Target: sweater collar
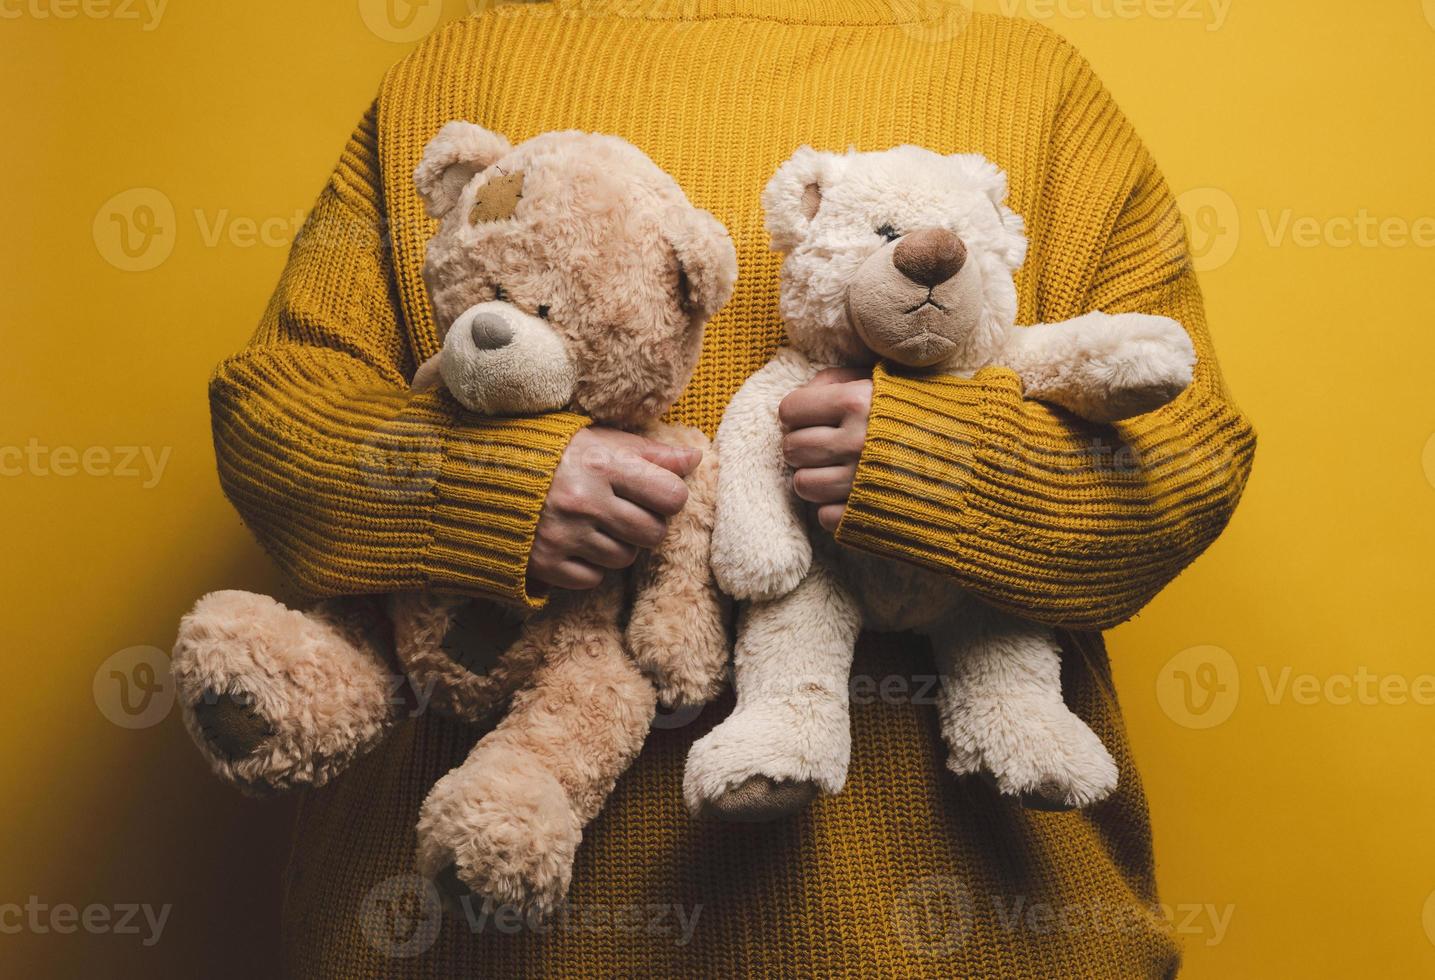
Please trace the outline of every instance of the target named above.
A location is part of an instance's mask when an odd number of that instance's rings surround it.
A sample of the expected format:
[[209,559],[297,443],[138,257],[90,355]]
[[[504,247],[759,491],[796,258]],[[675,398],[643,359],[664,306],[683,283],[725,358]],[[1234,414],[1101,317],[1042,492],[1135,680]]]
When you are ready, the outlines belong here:
[[560,10],[589,14],[641,19],[698,20],[732,17],[812,24],[859,25],[923,23],[951,18],[957,12],[966,12],[968,8],[957,0],[555,0]]

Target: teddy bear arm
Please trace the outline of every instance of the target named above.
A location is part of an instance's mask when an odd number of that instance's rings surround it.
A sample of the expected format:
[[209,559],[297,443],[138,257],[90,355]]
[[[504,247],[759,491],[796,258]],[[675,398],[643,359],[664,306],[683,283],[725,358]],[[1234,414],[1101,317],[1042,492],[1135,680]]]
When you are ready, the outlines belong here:
[[720,461],[716,514],[712,543],[712,566],[721,589],[738,600],[778,598],[795,588],[811,565],[812,554],[800,502],[791,491],[789,470],[783,458],[778,406],[787,394],[811,380],[819,368],[800,353],[786,347],[743,385],[726,410],[715,441]]
[[1019,375],[1026,396],[1058,405],[1090,421],[1101,423],[1115,422],[1155,410],[1175,398],[1192,380],[1196,357],[1190,337],[1179,323],[1167,317],[1145,314],[1091,312],[1064,322],[1012,328],[998,360]]
[[703,704],[718,693],[724,680],[728,651],[727,604],[716,584],[711,567],[711,538],[715,516],[719,468],[718,459],[701,430],[657,424],[642,434],[668,444],[703,449],[703,460],[686,481],[689,493],[685,508],[669,522],[665,540],[637,565],[634,598],[626,635],[629,650],[635,662],[652,679],[662,704],[667,707]]

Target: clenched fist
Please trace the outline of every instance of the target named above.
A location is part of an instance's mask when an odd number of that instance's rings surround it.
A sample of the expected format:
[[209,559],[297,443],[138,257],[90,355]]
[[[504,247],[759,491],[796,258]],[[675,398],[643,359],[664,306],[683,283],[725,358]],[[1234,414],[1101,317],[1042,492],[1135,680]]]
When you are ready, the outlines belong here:
[[703,458],[700,450],[672,447],[616,429],[593,426],[580,430],[571,441],[556,471],[537,526],[528,568],[530,583],[578,591],[595,588],[601,583],[605,570],[626,568],[634,562],[640,549],[656,547],[664,539],[668,519],[681,512],[689,496],[684,480]]
[[817,517],[822,527],[833,532],[844,515],[865,441],[872,396],[872,383],[868,372],[849,368],[835,368],[821,371],[808,384],[790,393],[779,405],[779,419],[785,433],[782,446],[785,460],[794,470],[793,489],[799,498],[817,505]]

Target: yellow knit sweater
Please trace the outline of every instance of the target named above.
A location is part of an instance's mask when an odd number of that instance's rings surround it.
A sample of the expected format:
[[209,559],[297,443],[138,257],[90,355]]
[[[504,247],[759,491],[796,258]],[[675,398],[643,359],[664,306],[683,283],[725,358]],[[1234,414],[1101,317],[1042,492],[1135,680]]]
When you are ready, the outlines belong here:
[[[1033,241],[1019,280],[1021,323],[1064,319],[1088,310],[1163,312],[1187,326],[1200,357],[1194,384],[1169,407],[1113,429],[1088,425],[1023,399],[1011,372],[989,369],[970,381],[877,374],[868,441],[840,541],[939,570],[988,600],[1071,630],[1099,630],[1131,616],[1215,538],[1231,515],[1250,469],[1255,435],[1223,392],[1174,200],[1151,159],[1083,59],[1048,30],[930,0],[564,0],[549,4],[503,4],[444,29],[391,71],[318,200],[253,343],[218,368],[210,389],[222,486],[268,551],[306,593],[337,596],[434,586],[535,603],[524,587],[527,552],[555,462],[582,419],[569,415],[499,422],[466,415],[444,394],[410,396],[405,379],[438,345],[419,269],[431,227],[410,182],[422,146],[445,120],[468,117],[517,140],[566,127],[616,133],[636,143],[732,231],[742,269],[734,298],[709,327],[697,374],[673,415],[712,432],[728,399],[780,342],[776,256],[768,250],[757,196],[770,173],[797,147],[881,149],[902,142],[988,155],[1010,174],[1012,207],[1024,216]],[[686,747],[729,708],[719,703],[694,723],[659,730],[587,837],[569,899],[577,914],[545,934],[446,922],[433,948],[415,959],[393,959],[359,912],[373,885],[410,867],[413,816],[432,779],[460,759],[475,733],[424,717],[334,786],[306,799],[290,880],[285,946],[296,971],[334,975],[634,976],[839,975],[1161,976],[1175,967],[1174,943],[1156,910],[1148,824],[1098,635],[1064,631],[1067,697],[1107,742],[1123,772],[1112,800],[1081,814],[1033,814],[943,773],[932,705],[922,697],[927,652],[907,637],[865,637],[854,668],[910,695],[857,699],[850,785],[790,823],[754,828],[692,824],[681,809],[679,785]],[[698,921],[686,944],[618,918],[621,909],[679,907]]]

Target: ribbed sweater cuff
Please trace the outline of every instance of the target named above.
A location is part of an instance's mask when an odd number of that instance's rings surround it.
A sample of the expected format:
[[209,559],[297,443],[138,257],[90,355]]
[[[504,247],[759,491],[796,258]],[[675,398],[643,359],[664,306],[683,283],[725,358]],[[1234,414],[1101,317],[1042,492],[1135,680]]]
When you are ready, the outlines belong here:
[[[448,424],[434,488],[431,541],[424,557],[424,573],[431,587],[441,590],[479,592],[539,609],[546,598],[530,594],[526,583],[528,562],[536,527],[556,468],[572,436],[590,421],[575,413],[561,412],[525,418],[486,419],[465,414]],[[433,400],[431,411],[442,414],[451,411],[447,397]]]
[[1149,519],[1114,520],[1104,507],[1087,507],[1098,494],[1080,476],[1088,458],[1062,424],[1054,422],[1034,433],[1031,418],[1023,412],[1020,382],[1009,370],[989,369],[969,380],[945,376],[901,377],[879,367],[874,373],[874,393],[866,444],[837,539],[848,546],[932,568],[997,605],[1043,621],[1077,628],[1104,629],[1134,614],[1173,574],[1168,560],[1143,562],[1137,540],[1151,537]]
[[946,379],[930,378],[923,384],[890,374],[880,367],[874,371],[874,388],[867,437],[846,511],[836,533],[841,543],[866,551],[922,562],[925,557],[937,565],[951,558],[944,548],[958,533],[973,497],[968,493],[977,451],[977,425],[986,397],[983,383],[947,384]]

